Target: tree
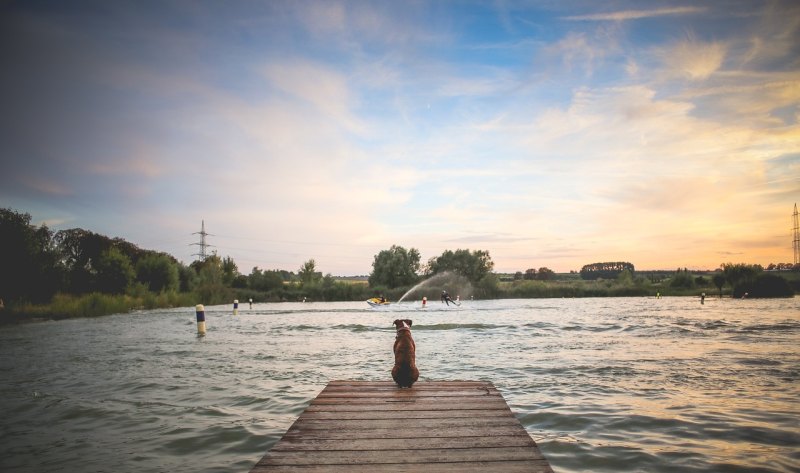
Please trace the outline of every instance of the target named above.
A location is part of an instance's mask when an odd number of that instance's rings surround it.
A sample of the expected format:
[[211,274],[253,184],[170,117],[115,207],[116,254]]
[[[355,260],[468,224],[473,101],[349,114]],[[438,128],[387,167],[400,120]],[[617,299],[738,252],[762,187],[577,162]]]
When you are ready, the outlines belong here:
[[193,291],[197,284],[198,278],[197,273],[193,267],[184,265],[183,263],[178,263],[179,289],[180,292],[188,292]]
[[230,286],[239,274],[238,268],[233,259],[229,257],[225,257],[222,261],[223,283]]
[[525,271],[524,278],[526,280],[535,280],[536,278],[536,269],[532,268],[530,268]]
[[31,215],[20,213],[10,209],[0,208],[0,281],[0,298],[9,303],[22,300],[28,300],[34,302],[46,302],[61,287],[63,279],[63,267],[60,262],[54,245],[51,231],[44,225],[37,227],[31,224]]
[[428,262],[428,274],[437,274],[447,271],[451,271],[466,277],[472,284],[476,283],[491,272],[494,264],[492,261],[488,251],[477,250],[472,252],[467,249],[459,249],[454,252],[450,250],[446,250],[441,256],[432,258]]
[[694,279],[686,268],[682,270],[679,267],[675,274],[670,281],[670,287],[677,288],[682,288],[689,289],[694,288],[695,284]]
[[198,277],[198,283],[202,285],[222,285],[223,277],[222,260],[215,254],[200,261],[194,261],[191,265],[197,273]]
[[57,232],[54,238],[66,272],[67,288],[69,292],[80,294],[90,292],[96,289],[96,270],[95,266],[101,255],[113,246],[113,241],[109,238],[84,229],[74,228]]
[[720,273],[716,273],[712,278],[712,280],[713,284],[717,287],[719,292],[720,298],[722,297],[722,288],[724,285],[726,281],[724,274]]
[[780,276],[775,274],[759,274],[748,288],[749,295],[753,297],[792,297],[794,293],[787,280]]
[[255,266],[248,277],[248,287],[254,290],[262,291],[266,292],[267,291],[283,288],[283,284],[284,280],[279,271],[263,271],[256,267]]
[[602,263],[595,263],[583,266],[580,272],[581,278],[587,280],[592,280],[601,278],[606,279],[615,279],[622,271],[627,270],[633,274],[635,271],[634,265],[628,262],[604,262]]
[[555,272],[546,267],[541,267],[538,271],[536,279],[543,280],[551,280],[555,279]]
[[321,278],[320,274],[316,272],[316,263],[314,259],[310,259],[301,266],[298,274],[302,283],[304,284],[308,284],[312,283]]
[[756,278],[764,269],[759,265],[750,265],[741,263],[737,264],[726,263],[722,265],[723,273],[728,283],[732,288],[732,297],[738,298],[744,295],[747,291],[746,287],[751,285]]
[[420,254],[418,250],[413,248],[407,250],[401,246],[396,245],[392,245],[389,250],[384,250],[375,255],[372,266],[373,270],[369,277],[368,282],[371,287],[382,286],[393,288],[412,285],[416,283],[419,278],[418,273],[420,269]]
[[180,285],[179,274],[177,265],[170,256],[162,253],[151,253],[139,260],[136,266],[136,277],[137,281],[144,283],[150,291],[158,293],[164,291],[179,289]]
[[102,253],[95,263],[94,266],[96,281],[96,288],[101,292],[113,294],[123,294],[134,279],[136,274],[134,270],[129,257],[125,255],[118,249],[112,247]]

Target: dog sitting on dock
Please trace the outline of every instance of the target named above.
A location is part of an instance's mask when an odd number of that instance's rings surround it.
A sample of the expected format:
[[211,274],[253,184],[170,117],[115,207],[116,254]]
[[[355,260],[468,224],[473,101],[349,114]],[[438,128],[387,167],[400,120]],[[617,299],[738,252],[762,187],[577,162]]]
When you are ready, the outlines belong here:
[[419,375],[419,371],[416,366],[415,357],[415,343],[412,337],[410,328],[413,320],[405,319],[393,321],[397,331],[396,339],[394,345],[395,364],[392,370],[392,377],[399,387],[411,387],[418,379]]

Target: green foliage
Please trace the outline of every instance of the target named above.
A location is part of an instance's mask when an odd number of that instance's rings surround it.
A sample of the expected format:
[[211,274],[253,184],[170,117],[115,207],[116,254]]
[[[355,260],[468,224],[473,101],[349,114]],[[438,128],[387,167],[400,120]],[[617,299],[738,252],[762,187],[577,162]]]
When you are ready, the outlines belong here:
[[152,253],[140,259],[136,265],[136,280],[147,285],[148,290],[157,293],[164,291],[177,290],[180,288],[180,280],[178,267],[168,255]]
[[233,259],[229,257],[225,257],[222,261],[222,280],[225,285],[231,285],[238,275],[239,276],[238,268]]
[[194,290],[198,283],[198,275],[193,267],[188,266],[178,263],[179,291],[182,292],[189,292]]
[[117,249],[112,247],[102,253],[94,265],[94,275],[96,279],[95,285],[100,292],[112,294],[123,294],[134,279],[136,274],[131,263],[130,258]]
[[757,275],[751,283],[745,285],[742,290],[748,293],[748,297],[770,298],[777,297],[792,297],[794,292],[786,279],[778,275],[761,273]]
[[389,288],[394,288],[414,285],[419,279],[418,273],[420,269],[420,255],[418,250],[413,248],[407,250],[401,246],[396,245],[392,245],[389,250],[384,250],[374,256],[373,266],[373,270],[369,277],[369,285],[374,287],[377,286],[385,286]]
[[66,288],[69,292],[81,294],[103,289],[107,285],[98,278],[97,263],[104,253],[114,248],[127,258],[134,265],[148,252],[120,238],[111,238],[78,228],[58,231],[53,237],[53,241],[58,249],[66,274]]
[[719,295],[722,296],[722,289],[725,284],[726,280],[724,274],[720,273],[715,273],[712,278],[712,283],[713,281],[714,286],[716,286],[719,292]]
[[314,259],[310,259],[306,261],[300,269],[298,275],[300,279],[303,284],[312,284],[321,278],[320,273],[316,272],[316,263]]
[[586,280],[603,279],[614,279],[623,271],[627,270],[634,274],[635,269],[633,264],[628,262],[605,262],[601,263],[594,263],[583,266],[580,272],[581,278]]
[[279,271],[263,271],[256,267],[255,266],[248,277],[248,282],[247,287],[254,290],[266,292],[275,290],[282,289],[284,285],[284,281]]
[[123,313],[128,312],[133,303],[129,297],[97,293],[91,293],[83,296],[57,295],[54,299],[50,309],[57,314],[64,314],[73,317],[92,317],[118,313]]
[[475,285],[475,296],[484,299],[491,299],[496,298],[500,294],[498,277],[492,273],[488,273]]
[[763,268],[759,265],[750,265],[741,263],[737,264],[726,263],[722,265],[723,273],[728,283],[732,289],[732,296],[738,298],[743,296],[748,290],[755,280],[757,276],[763,272]]
[[42,302],[50,299],[62,283],[64,272],[56,251],[52,244],[52,234],[46,226],[36,227],[30,224],[32,216],[4,208],[0,210],[0,281],[0,298],[10,304],[20,301]]
[[466,277],[473,285],[480,281],[492,271],[494,264],[490,256],[488,251],[477,250],[472,252],[467,249],[459,249],[454,252],[450,250],[446,250],[441,256],[432,258],[428,262],[427,273],[433,275],[450,271]]
[[555,279],[556,273],[548,268],[546,267],[541,267],[538,271],[536,277],[539,280],[548,281],[546,280],[551,280]]
[[677,288],[681,288],[690,289],[695,287],[695,281],[688,269],[678,269],[675,274],[670,281],[670,287]]

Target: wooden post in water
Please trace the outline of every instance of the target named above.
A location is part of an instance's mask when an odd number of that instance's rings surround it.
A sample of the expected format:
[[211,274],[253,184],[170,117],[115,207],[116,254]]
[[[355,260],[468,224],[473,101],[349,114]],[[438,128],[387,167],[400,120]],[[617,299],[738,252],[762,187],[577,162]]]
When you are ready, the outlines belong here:
[[201,303],[196,306],[196,315],[198,336],[204,336],[206,332],[205,317],[204,311],[204,307]]

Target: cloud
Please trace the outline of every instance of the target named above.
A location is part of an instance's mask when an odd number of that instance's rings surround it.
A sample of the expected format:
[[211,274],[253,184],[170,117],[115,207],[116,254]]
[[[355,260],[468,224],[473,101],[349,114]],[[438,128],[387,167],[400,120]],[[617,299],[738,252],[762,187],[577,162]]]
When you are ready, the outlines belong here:
[[289,62],[271,64],[265,67],[264,73],[271,86],[280,91],[284,92],[293,98],[309,104],[329,119],[338,123],[350,132],[364,132],[365,125],[350,112],[351,108],[356,105],[356,97],[349,91],[347,77],[331,69],[309,61],[293,61]]
[[665,16],[697,14],[705,12],[706,8],[694,7],[673,7],[671,8],[663,8],[651,10],[626,10],[614,12],[570,16],[562,17],[562,19],[572,21],[625,21]]
[[704,42],[691,37],[661,50],[658,54],[662,59],[665,69],[664,73],[668,76],[675,77],[682,77],[694,81],[705,80],[720,69],[724,61],[727,48],[723,42]]
[[21,183],[21,184],[29,189],[43,194],[48,197],[55,198],[66,197],[74,195],[75,191],[63,183],[51,178],[27,176],[17,176]]

